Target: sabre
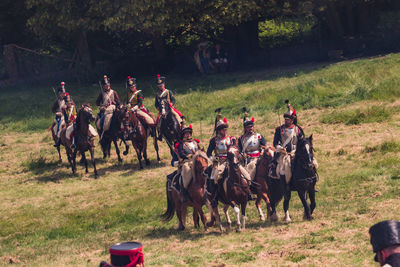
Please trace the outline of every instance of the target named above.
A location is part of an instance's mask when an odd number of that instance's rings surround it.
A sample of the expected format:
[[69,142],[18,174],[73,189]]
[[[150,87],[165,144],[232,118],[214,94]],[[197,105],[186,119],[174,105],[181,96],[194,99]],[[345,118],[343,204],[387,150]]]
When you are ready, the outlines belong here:
[[55,91],[54,87],[52,87],[52,89],[56,98],[57,100],[58,98],[58,97]]

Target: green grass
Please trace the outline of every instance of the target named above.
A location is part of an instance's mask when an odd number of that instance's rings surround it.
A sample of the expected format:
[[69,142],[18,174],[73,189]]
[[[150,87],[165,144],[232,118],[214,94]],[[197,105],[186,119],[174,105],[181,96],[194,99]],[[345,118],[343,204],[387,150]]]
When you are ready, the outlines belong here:
[[343,123],[347,125],[355,125],[363,123],[381,122],[390,120],[392,116],[392,112],[387,108],[379,106],[373,106],[366,109],[360,109],[339,111],[334,111],[322,116],[321,122],[323,123],[332,124]]
[[[169,87],[177,90],[177,107],[190,117],[196,135],[205,147],[211,134],[214,107],[221,106],[230,123],[229,133],[237,136],[242,130],[240,109],[245,103],[256,118],[256,129],[266,137],[268,143],[272,143],[273,131],[277,124],[275,109],[288,97],[298,110],[307,135],[314,133],[315,154],[320,164],[315,221],[302,221],[303,209],[297,195],[293,193],[290,208],[293,223],[260,222],[253,201],[247,207],[247,229],[241,233],[221,233],[214,227],[207,232],[193,228],[190,208],[188,213],[187,230],[183,232],[176,231],[177,221],[175,216],[171,222],[162,222],[159,216],[166,210],[165,187],[165,175],[175,170],[169,164],[169,155],[165,143],[161,144],[162,164],[156,164],[154,148],[149,144],[148,152],[152,165],[138,171],[136,156],[131,152],[119,165],[113,150],[111,159],[101,160],[100,146],[96,147],[96,160],[100,178],[94,180],[92,167],[89,162],[89,173],[85,175],[83,166],[78,166],[78,174],[72,175],[63,151],[63,163],[58,163],[58,157],[47,129],[53,117],[48,115],[51,98],[41,101],[36,97],[45,95],[45,87],[33,90],[6,88],[1,97],[11,99],[4,104],[15,109],[0,109],[0,265],[7,265],[10,258],[22,266],[98,266],[100,260],[109,260],[108,247],[116,242],[137,240],[143,243],[146,265],[151,266],[223,266],[290,266],[296,264],[303,266],[374,266],[373,258],[367,230],[372,224],[385,219],[399,219],[397,208],[400,204],[398,193],[400,182],[399,160],[400,144],[396,137],[400,135],[399,114],[391,112],[389,106],[397,109],[399,96],[394,86],[397,82],[396,70],[400,57],[396,54],[377,59],[348,62],[321,67],[304,67],[273,72],[269,70],[186,79],[171,78]],[[324,114],[345,114],[350,110],[355,114],[368,113],[375,124],[365,124],[362,120],[358,124],[346,123],[350,116],[339,123],[321,123]],[[89,86],[73,87],[72,94],[79,104],[88,99],[94,101],[97,88]],[[34,114],[20,105],[35,106],[34,101],[19,102],[20,97],[39,101]],[[366,92],[350,87],[353,83],[365,83]],[[151,108],[153,99],[147,90],[145,104]],[[27,127],[27,117],[39,127]],[[278,205],[278,215],[283,218],[282,204]],[[374,93],[375,87],[382,91],[379,95]],[[200,119],[202,118],[202,134],[200,135]],[[190,85],[193,91],[185,91]],[[386,119],[380,120],[381,112]],[[231,220],[235,221],[232,211]]]
[[[400,70],[400,54],[393,54],[380,58],[368,59],[330,64],[309,65],[272,70],[261,70],[249,72],[239,72],[197,77],[168,76],[167,87],[175,92],[177,99],[176,107],[186,116],[188,121],[192,122],[203,120],[211,123],[214,118],[214,109],[221,106],[224,116],[231,116],[240,115],[242,106],[247,106],[252,114],[263,114],[268,111],[273,112],[279,109],[284,112],[284,99],[290,99],[295,108],[299,110],[317,107],[336,107],[353,103],[362,100],[380,100],[391,101],[400,96],[400,78],[398,74]],[[0,127],[5,130],[20,131],[41,131],[47,128],[52,122],[51,105],[54,100],[51,84],[46,85],[29,87],[12,87],[3,89],[0,98],[3,104],[0,108]],[[93,106],[99,90],[98,85],[87,86],[80,84],[66,84],[77,105],[90,102]],[[145,106],[156,112],[154,106],[154,96],[157,90],[152,77],[138,77],[138,88],[144,92],[145,98]],[[119,92],[121,99],[126,100],[125,84],[114,82],[111,86]]]

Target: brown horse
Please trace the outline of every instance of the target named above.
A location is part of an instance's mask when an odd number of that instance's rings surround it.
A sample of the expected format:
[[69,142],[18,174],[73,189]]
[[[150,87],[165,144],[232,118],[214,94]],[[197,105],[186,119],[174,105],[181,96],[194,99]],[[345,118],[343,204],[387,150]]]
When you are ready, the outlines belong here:
[[69,140],[66,135],[67,129],[68,128],[64,128],[61,134],[62,143],[65,145],[66,151],[72,170],[75,175],[76,171],[76,157],[78,150],[80,153],[83,161],[85,165],[85,172],[88,173],[88,165],[86,157],[85,152],[89,150],[91,155],[91,159],[94,169],[94,174],[96,179],[98,176],[94,155],[94,139],[91,135],[89,131],[89,126],[90,122],[95,120],[95,118],[89,104],[84,104],[78,112],[74,131],[75,147],[72,151],[71,146],[72,140]]
[[272,170],[276,166],[273,162],[274,153],[276,149],[270,146],[265,148],[263,153],[258,162],[256,168],[256,175],[254,179],[256,183],[256,190],[257,198],[255,204],[258,211],[260,220],[263,221],[266,219],[261,208],[261,200],[265,201],[267,208],[267,218],[269,218],[271,214],[272,210],[269,195],[269,190],[267,182],[267,176],[271,174]]
[[187,189],[189,196],[189,200],[182,202],[182,194],[174,188],[170,179],[167,179],[166,191],[167,193],[167,211],[162,216],[166,222],[172,219],[175,211],[179,221],[178,230],[184,230],[186,221],[187,207],[189,206],[193,207],[193,217],[195,226],[198,226],[198,216],[199,214],[205,229],[207,231],[206,217],[201,207],[206,203],[206,181],[208,176],[206,172],[207,169],[211,163],[204,151],[200,150],[193,155],[192,162],[192,174],[193,178]]
[[[227,178],[218,180],[217,199],[225,205],[223,209],[227,220],[229,230],[231,225],[231,221],[228,212],[229,206],[233,207],[235,213],[237,224],[236,231],[240,231],[245,228],[246,213],[245,212],[250,191],[247,181],[243,176],[239,167],[241,160],[241,156],[239,149],[235,144],[228,147],[227,157],[228,161],[228,173]],[[223,230],[218,209],[218,203],[212,202],[211,220],[208,226],[212,226],[216,220],[221,231]]]
[[[135,113],[129,110],[125,107],[123,107],[120,112],[119,119],[123,126],[122,133],[130,139],[135,150],[136,151],[140,169],[143,169],[142,160],[142,154],[147,166],[151,164],[147,157],[147,144],[148,132],[142,123],[138,118]],[[158,149],[158,146],[155,133],[153,139],[154,143],[154,147],[156,151],[158,163],[160,160]]]

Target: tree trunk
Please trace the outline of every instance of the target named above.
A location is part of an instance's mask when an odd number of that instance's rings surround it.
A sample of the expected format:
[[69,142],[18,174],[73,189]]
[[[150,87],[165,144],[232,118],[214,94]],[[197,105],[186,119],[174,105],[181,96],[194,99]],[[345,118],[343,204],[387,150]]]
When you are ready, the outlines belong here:
[[161,60],[165,59],[167,54],[166,52],[166,48],[164,38],[160,35],[162,34],[154,34],[152,40],[153,48],[155,52],[156,58],[157,60]]
[[331,31],[332,35],[337,38],[343,36],[343,29],[339,14],[338,15],[337,8],[333,3],[329,2],[327,10],[328,20],[328,25]]
[[354,23],[355,17],[352,4],[350,1],[347,1],[346,4],[346,10],[347,28],[347,33],[349,36],[353,36],[356,34],[355,29],[355,25]]
[[16,58],[14,51],[14,46],[12,45],[4,45],[4,57],[7,71],[9,78],[9,80],[14,81],[15,81],[18,79],[19,75],[18,66]]
[[91,55],[89,48],[88,42],[87,40],[87,36],[86,32],[82,31],[81,31],[77,33],[76,42],[76,46],[78,50],[79,55],[82,63],[86,65],[90,70],[93,67]]

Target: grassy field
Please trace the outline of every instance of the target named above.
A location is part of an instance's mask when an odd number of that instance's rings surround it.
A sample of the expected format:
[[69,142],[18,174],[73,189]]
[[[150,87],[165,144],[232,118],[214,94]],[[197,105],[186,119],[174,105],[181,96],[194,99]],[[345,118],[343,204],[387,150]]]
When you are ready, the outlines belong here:
[[[193,228],[192,219],[188,218],[188,229],[183,232],[176,231],[176,218],[165,224],[158,216],[166,210],[165,187],[165,175],[173,171],[169,164],[169,154],[165,144],[161,145],[162,164],[156,162],[154,149],[150,145],[149,150],[152,166],[138,171],[136,158],[131,152],[119,165],[114,152],[110,160],[102,161],[99,146],[95,148],[100,178],[95,181],[92,167],[86,175],[82,166],[78,167],[78,174],[73,177],[63,154],[64,163],[58,163],[48,127],[53,119],[50,110],[52,99],[51,87],[45,85],[32,88],[3,88],[0,97],[0,165],[0,266],[12,263],[23,266],[97,266],[101,260],[109,260],[107,249],[111,244],[122,241],[138,240],[143,243],[146,265],[195,266],[375,266],[367,229],[373,224],[384,219],[399,219],[400,163],[400,54],[394,54],[383,57],[331,64],[307,65],[275,70],[271,69],[194,78],[170,77],[168,85],[177,94],[177,106],[194,126],[195,134],[206,147],[211,134],[214,108],[221,106],[231,125],[229,132],[237,137],[242,132],[240,110],[245,104],[256,119],[256,128],[271,144],[274,130],[278,123],[277,109],[284,111],[283,100],[288,97],[299,111],[299,120],[307,135],[313,133],[317,159],[320,165],[316,208],[313,221],[302,221],[302,205],[297,196],[293,193],[290,209],[293,223],[260,222],[253,202],[249,205],[247,229],[241,233],[221,233],[214,227],[207,232]],[[94,86],[77,85],[71,85],[71,94],[77,103],[94,103],[98,89]],[[153,94],[155,87],[149,78],[138,79],[139,88],[145,91],[145,105],[153,109]],[[118,83],[113,85],[124,99],[123,85]],[[281,203],[277,214],[283,218]]]

